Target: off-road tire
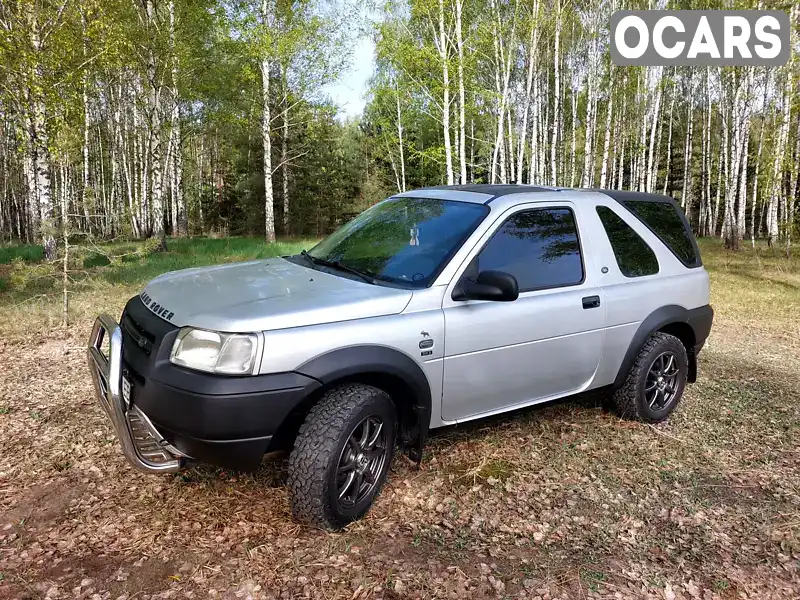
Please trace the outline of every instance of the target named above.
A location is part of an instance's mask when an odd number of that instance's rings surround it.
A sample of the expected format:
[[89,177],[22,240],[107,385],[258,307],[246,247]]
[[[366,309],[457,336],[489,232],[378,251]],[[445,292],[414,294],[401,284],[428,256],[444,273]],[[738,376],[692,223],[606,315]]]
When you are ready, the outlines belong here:
[[[292,514],[298,521],[330,530],[339,530],[349,523],[362,517],[367,513],[380,490],[389,472],[394,451],[397,422],[395,407],[389,395],[377,388],[365,384],[349,383],[331,389],[314,405],[301,426],[288,461],[288,485]],[[376,484],[370,494],[350,508],[343,507],[338,501],[337,470],[344,447],[353,431],[363,419],[370,416],[379,417],[387,429],[385,442],[388,452]]]
[[[674,336],[661,332],[652,334],[640,351],[626,378],[624,384],[614,392],[612,399],[613,405],[619,415],[625,418],[645,422],[654,423],[662,421],[667,418],[680,401],[686,384],[688,371],[688,358],[686,350],[682,342]],[[656,359],[665,352],[670,352],[676,357],[678,369],[677,387],[674,399],[661,410],[655,410],[649,407],[646,399],[645,388],[648,374]]]

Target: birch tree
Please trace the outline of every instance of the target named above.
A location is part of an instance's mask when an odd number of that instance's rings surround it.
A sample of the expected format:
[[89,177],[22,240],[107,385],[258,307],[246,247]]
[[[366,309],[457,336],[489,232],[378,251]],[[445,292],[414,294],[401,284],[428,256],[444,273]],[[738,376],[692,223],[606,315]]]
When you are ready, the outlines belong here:
[[557,162],[558,142],[560,130],[562,126],[561,121],[560,67],[560,42],[563,14],[563,9],[560,0],[558,0],[555,8],[556,12],[555,21],[553,60],[554,70],[553,78],[554,80],[554,89],[552,131],[552,136],[550,160],[550,185],[557,185]]
[[[539,16],[540,0],[534,0],[530,11],[528,15],[530,31],[528,44],[527,65],[527,72],[524,98],[522,108],[522,120],[518,148],[518,162],[516,171],[518,184],[523,184],[524,163],[529,114],[532,110],[531,95],[537,65],[536,60],[540,28],[539,27]],[[536,124],[534,124],[532,137],[537,134]],[[534,156],[532,148],[530,160],[533,165]],[[533,176],[531,175],[529,183],[533,183]]]
[[[465,95],[464,60],[463,17],[464,0],[454,0],[455,10],[455,28],[457,51],[458,69],[457,74],[459,99],[458,103],[459,119],[458,144],[460,175],[459,180],[461,184],[467,184],[466,142],[465,131]],[[400,141],[401,167],[404,169],[402,146],[402,131],[398,129],[398,135]],[[398,97],[398,128],[400,127],[400,110]],[[403,173],[403,187],[404,185],[405,177]]]
[[791,103],[793,84],[793,78],[791,69],[786,67],[784,78],[784,85],[781,96],[782,116],[776,142],[773,160],[767,218],[767,226],[768,244],[771,246],[777,242],[779,232],[778,209],[782,191],[782,174],[785,150],[789,131],[791,114]]
[[[261,138],[263,153],[264,186],[265,194],[265,235],[267,243],[274,242],[276,238],[275,230],[272,158],[270,97],[270,83],[272,63],[268,49],[262,46],[259,64],[261,76],[261,103],[262,117]],[[268,37],[268,32],[274,25],[273,7],[271,0],[261,0],[260,13],[260,23],[264,37]]]
[[454,182],[452,152],[450,133],[450,96],[449,63],[450,57],[448,37],[445,25],[444,0],[438,0],[438,34],[435,38],[438,51],[441,63],[442,75],[442,128],[443,134],[446,166],[445,169],[447,184],[451,186]]

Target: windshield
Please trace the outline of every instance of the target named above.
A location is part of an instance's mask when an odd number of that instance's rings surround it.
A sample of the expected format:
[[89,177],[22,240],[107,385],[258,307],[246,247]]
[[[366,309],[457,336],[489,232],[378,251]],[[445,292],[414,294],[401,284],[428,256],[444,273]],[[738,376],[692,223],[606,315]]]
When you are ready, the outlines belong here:
[[488,208],[481,204],[425,198],[392,198],[373,206],[326,238],[308,252],[312,257],[338,263],[343,266],[356,270],[377,280],[420,288],[429,286],[450,258],[488,213]]

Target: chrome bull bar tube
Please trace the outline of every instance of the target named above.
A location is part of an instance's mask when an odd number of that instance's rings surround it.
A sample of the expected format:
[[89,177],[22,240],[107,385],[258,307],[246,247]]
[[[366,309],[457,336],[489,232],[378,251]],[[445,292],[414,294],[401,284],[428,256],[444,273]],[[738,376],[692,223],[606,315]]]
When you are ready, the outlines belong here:
[[[135,405],[127,406],[122,391],[122,355],[123,341],[121,328],[113,318],[105,314],[99,316],[94,323],[87,350],[89,367],[99,402],[112,422],[116,435],[120,442],[124,457],[138,470],[150,473],[169,473],[178,471],[182,465],[181,459],[144,414]],[[108,356],[103,355],[102,348],[105,337],[109,336],[109,349]]]

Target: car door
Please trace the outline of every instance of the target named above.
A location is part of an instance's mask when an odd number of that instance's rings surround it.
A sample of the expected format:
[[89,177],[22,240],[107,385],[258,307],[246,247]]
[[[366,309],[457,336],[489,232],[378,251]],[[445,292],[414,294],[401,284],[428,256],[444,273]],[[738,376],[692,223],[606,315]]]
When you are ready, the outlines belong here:
[[597,284],[591,257],[583,250],[576,208],[571,202],[519,206],[506,212],[477,245],[461,276],[474,279],[481,270],[497,270],[511,273],[517,280],[520,291],[518,299],[511,302],[452,300],[452,291],[460,277],[451,282],[443,302],[445,321],[445,352],[442,414],[445,420],[454,421],[474,418],[546,400],[581,390],[589,386],[599,363],[603,341],[605,322],[603,291]]

